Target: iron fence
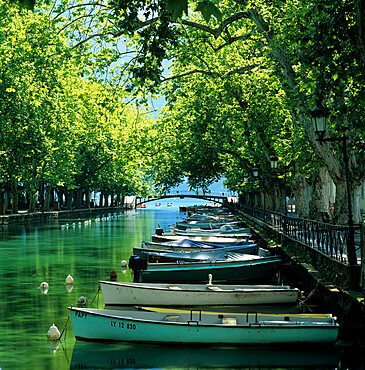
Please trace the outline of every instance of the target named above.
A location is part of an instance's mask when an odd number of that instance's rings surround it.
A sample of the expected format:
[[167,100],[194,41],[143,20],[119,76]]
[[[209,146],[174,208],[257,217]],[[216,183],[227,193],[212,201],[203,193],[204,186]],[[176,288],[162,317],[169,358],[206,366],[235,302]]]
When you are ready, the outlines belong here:
[[[347,226],[328,224],[317,221],[300,218],[293,214],[289,213],[288,215],[251,206],[240,203],[236,203],[234,207],[251,216],[264,222],[274,230],[279,233],[293,240],[297,241],[317,250],[325,255],[343,263],[348,263],[347,246],[349,242],[349,227]],[[356,252],[357,258],[360,263],[361,260],[359,245],[357,245]],[[354,225],[356,235],[359,235],[359,225]]]

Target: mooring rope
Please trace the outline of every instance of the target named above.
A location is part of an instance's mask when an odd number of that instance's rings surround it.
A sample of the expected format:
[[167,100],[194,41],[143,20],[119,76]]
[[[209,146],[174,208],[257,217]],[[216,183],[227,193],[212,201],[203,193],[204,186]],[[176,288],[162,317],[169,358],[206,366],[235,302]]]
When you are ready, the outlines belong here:
[[99,298],[99,293],[101,289],[101,286],[99,285],[98,289],[93,299],[94,300],[92,300],[90,305],[92,305],[95,299],[96,297],[97,299],[97,306],[98,308]]
[[61,340],[62,337],[64,332],[66,331],[68,322],[71,316],[70,314],[69,314],[64,327],[60,335],[59,341],[60,340]]

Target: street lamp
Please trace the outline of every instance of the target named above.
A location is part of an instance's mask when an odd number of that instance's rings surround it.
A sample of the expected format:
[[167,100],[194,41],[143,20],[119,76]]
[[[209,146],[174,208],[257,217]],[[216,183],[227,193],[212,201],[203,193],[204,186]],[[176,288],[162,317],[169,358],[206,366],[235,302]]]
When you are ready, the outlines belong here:
[[315,140],[322,144],[324,142],[342,142],[342,149],[345,165],[346,182],[347,190],[348,212],[349,239],[348,242],[347,249],[349,264],[356,265],[357,261],[354,238],[354,229],[352,207],[351,200],[350,187],[349,164],[349,160],[347,152],[347,136],[345,135],[339,138],[324,138],[327,128],[328,110],[322,106],[321,102],[317,101],[315,107],[310,111],[312,118],[312,123],[314,127],[314,130],[318,138]]
[[[287,190],[287,183],[286,178],[287,170],[287,166],[284,166],[284,206],[284,211],[285,217],[287,214],[286,196]],[[270,164],[272,169],[278,171],[278,158],[276,155],[272,155],[271,157],[270,155]]]

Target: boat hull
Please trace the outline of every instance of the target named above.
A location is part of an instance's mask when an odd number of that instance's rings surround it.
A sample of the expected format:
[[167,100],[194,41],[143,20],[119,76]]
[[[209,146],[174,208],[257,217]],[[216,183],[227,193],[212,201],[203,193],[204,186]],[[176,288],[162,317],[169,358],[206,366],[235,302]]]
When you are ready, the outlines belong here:
[[195,283],[208,281],[208,275],[211,273],[215,282],[229,282],[252,281],[260,281],[274,277],[281,261],[279,258],[263,258],[261,259],[252,259],[245,261],[220,261],[198,262],[177,263],[173,264],[166,263],[158,264],[149,264],[147,270],[138,271],[134,271],[134,281],[139,282],[172,282],[177,283],[184,282]]
[[145,342],[178,344],[231,345],[264,344],[297,343],[319,343],[336,341],[338,333],[338,326],[333,323],[323,323],[278,321],[257,320],[257,316],[247,314],[247,322],[242,323],[246,315],[241,318],[235,317],[227,317],[222,314],[212,314],[208,323],[200,319],[202,315],[197,313],[191,314],[190,318],[184,318],[182,314],[160,314],[154,313],[136,312],[74,308],[70,308],[74,332],[76,339],[93,340],[102,340],[136,342]]
[[194,284],[190,285],[186,284],[175,285],[163,284],[125,283],[103,281],[99,281],[100,284],[104,302],[107,306],[114,305],[139,305],[180,306],[237,305],[272,304],[294,304],[298,297],[299,290],[288,287],[264,285],[260,286],[238,285],[204,285]]
[[160,260],[161,262],[165,260],[196,260],[194,261],[213,259],[217,256],[226,253],[237,253],[254,254],[258,254],[259,250],[256,244],[248,245],[206,249],[178,247],[169,247],[166,249],[147,247],[137,248],[139,247],[133,247],[133,255],[139,256],[152,262],[155,260]]
[[160,242],[175,241],[188,238],[188,239],[205,242],[216,243],[233,243],[245,241],[252,235],[242,235],[238,237],[220,236],[221,237],[211,236],[191,236],[177,235],[173,233],[164,233],[161,235],[155,234],[150,238],[154,242]]

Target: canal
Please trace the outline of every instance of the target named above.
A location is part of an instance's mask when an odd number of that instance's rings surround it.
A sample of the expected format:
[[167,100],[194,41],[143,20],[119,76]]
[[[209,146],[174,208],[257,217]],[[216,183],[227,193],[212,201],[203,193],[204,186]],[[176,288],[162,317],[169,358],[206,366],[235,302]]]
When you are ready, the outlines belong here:
[[[168,207],[165,201],[158,207],[150,203],[146,209],[116,213],[104,213],[90,219],[61,219],[40,224],[14,225],[0,228],[0,370],[13,369],[28,369],[145,368],[173,369],[186,368],[264,368],[270,369],[287,368],[324,368],[328,369],[357,368],[363,364],[361,355],[357,348],[347,358],[335,348],[290,348],[272,349],[252,348],[169,347],[113,343],[75,342],[71,321],[67,322],[68,316],[67,306],[76,305],[78,297],[85,296],[89,305],[103,307],[102,297],[98,292],[98,280],[109,279],[111,270],[115,269],[118,275],[117,281],[132,281],[131,270],[121,267],[121,261],[128,261],[134,246],[139,246],[142,240],[150,240],[157,226],[166,229],[186,214],[179,213],[179,205],[195,205],[197,200],[172,200],[173,205]],[[55,344],[47,340],[47,331],[53,323],[61,332],[65,329],[61,341]],[[70,273],[75,283],[70,287],[64,283]],[[40,288],[41,282],[47,282],[49,287],[46,292]]]

